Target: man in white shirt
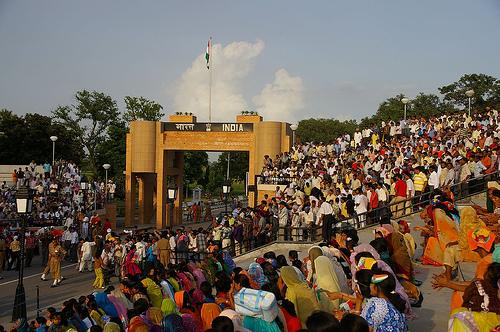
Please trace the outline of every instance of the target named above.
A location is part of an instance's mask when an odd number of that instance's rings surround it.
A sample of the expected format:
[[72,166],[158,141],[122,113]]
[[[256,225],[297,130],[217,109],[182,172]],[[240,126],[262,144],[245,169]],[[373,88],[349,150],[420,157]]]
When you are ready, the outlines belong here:
[[430,167],[431,172],[428,179],[428,186],[430,187],[430,191],[432,191],[438,188],[439,188],[439,177],[435,167],[434,165]]
[[83,272],[83,271],[87,265],[88,272],[89,271],[90,273],[93,269],[92,263],[93,259],[93,248],[96,244],[95,242],[86,240],[82,245],[80,251],[80,255],[81,259],[79,268],[79,272]]
[[366,213],[368,210],[368,201],[367,197],[363,193],[362,195],[360,188],[355,191],[354,201],[356,214],[358,215],[359,227],[364,227],[365,225],[366,217]]
[[362,134],[359,129],[358,127],[356,131],[354,134],[354,139],[355,145],[356,147],[360,145],[361,143],[362,138]]
[[326,201],[326,199],[323,195],[320,200],[320,206],[318,212],[318,226],[322,225],[322,231],[323,241],[329,243],[330,239],[331,228],[333,223],[333,209],[330,203]]

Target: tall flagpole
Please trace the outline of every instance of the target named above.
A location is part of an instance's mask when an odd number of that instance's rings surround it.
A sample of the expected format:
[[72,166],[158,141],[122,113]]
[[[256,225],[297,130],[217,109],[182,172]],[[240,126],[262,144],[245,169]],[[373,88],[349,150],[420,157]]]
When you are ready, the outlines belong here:
[[212,55],[213,57],[212,50],[212,37],[210,37],[209,42],[208,48],[209,48],[208,52],[209,52],[208,64],[209,74],[209,123],[211,123],[212,122],[211,117],[211,112],[212,92]]

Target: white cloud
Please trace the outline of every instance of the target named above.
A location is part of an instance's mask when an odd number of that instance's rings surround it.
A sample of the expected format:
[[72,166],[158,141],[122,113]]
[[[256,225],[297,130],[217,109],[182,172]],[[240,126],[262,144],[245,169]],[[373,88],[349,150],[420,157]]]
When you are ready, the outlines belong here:
[[[260,55],[264,48],[264,42],[258,39],[255,43],[243,42],[234,42],[224,47],[220,44],[214,44],[212,48],[212,121],[218,121],[232,119],[243,110],[248,110],[248,105],[240,91],[240,85],[243,79],[247,76],[251,69],[255,58]],[[209,86],[209,73],[206,67],[205,53],[198,56],[180,78],[174,93],[174,111],[179,112],[191,112],[196,115],[202,120],[208,120]]]
[[257,108],[256,110],[267,120],[275,120],[291,122],[297,120],[297,111],[301,110],[304,106],[303,97],[303,84],[301,78],[292,76],[284,69],[279,69],[279,70],[275,72],[274,82],[266,85],[263,89],[260,94],[254,97],[253,101]]

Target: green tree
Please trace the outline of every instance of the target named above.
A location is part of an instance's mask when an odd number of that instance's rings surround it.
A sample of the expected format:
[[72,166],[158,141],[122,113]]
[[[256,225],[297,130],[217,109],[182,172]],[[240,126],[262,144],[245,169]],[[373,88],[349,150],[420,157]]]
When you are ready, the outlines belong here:
[[184,174],[185,180],[191,183],[196,183],[201,185],[205,185],[206,174],[209,162],[208,161],[208,154],[204,151],[188,151],[184,153]]
[[3,108],[0,112],[0,159],[2,164],[12,164],[25,163],[24,148],[22,144],[23,140],[26,135],[23,119],[19,117],[11,111]]
[[[222,190],[222,186],[224,182],[225,178],[224,168],[222,164],[218,161],[217,162],[213,162],[209,164],[208,171],[208,179],[207,188],[208,192],[215,193],[220,193]],[[213,196],[216,197],[218,196]]]
[[88,158],[88,166],[92,174],[97,174],[98,169],[96,161],[96,157],[98,146],[107,139],[109,126],[115,124],[120,118],[118,109],[115,101],[109,96],[103,93],[95,91],[90,92],[86,90],[82,90],[77,92],[75,96],[76,101],[76,105],[68,106],[59,106],[53,112],[53,116],[55,121],[65,126],[75,133],[76,137],[84,148]]
[[443,114],[452,110],[451,105],[447,103],[441,101],[437,95],[420,93],[415,98],[411,100],[411,106],[407,115],[408,117],[417,116],[430,117],[435,116],[439,116]]
[[126,157],[126,136],[128,129],[124,120],[120,120],[110,125],[107,130],[107,139],[97,146],[96,157],[98,168],[98,174],[100,178],[105,178],[105,171],[102,165],[108,163],[112,166],[108,171],[108,178],[113,180],[117,184],[116,192],[116,196],[123,197],[124,193],[124,177],[123,172],[125,169]]
[[[229,152],[229,178],[233,180],[241,181],[245,180],[248,169],[249,161],[249,156],[248,152]],[[228,152],[223,152],[219,157],[217,162],[222,170],[224,179],[227,173],[228,157]]]
[[304,142],[323,142],[328,143],[334,140],[341,135],[346,133],[353,134],[357,126],[357,122],[355,120],[341,121],[334,119],[315,119],[311,118],[309,119],[301,120],[296,131],[296,140]]
[[154,101],[149,100],[143,97],[134,97],[126,96],[125,98],[126,110],[123,117],[126,122],[138,120],[159,121],[165,114],[161,112],[163,108],[161,105]]
[[51,162],[52,156],[52,143],[49,139],[50,135],[55,135],[59,138],[56,145],[56,158],[61,158],[67,160],[71,160],[80,163],[83,156],[82,147],[76,139],[74,134],[67,128],[58,124],[54,123],[50,117],[38,114],[27,114],[21,117],[14,114],[10,111],[4,109],[0,111],[0,160],[6,164],[27,164],[33,160],[38,163],[42,163],[46,161]]
[[500,81],[492,76],[484,74],[464,74],[458,81],[439,88],[439,92],[444,96],[444,101],[447,101],[458,107],[468,107],[468,98],[465,93],[466,91],[471,89],[474,90],[474,95],[472,101],[473,106],[481,109],[487,106],[497,106],[500,102]]

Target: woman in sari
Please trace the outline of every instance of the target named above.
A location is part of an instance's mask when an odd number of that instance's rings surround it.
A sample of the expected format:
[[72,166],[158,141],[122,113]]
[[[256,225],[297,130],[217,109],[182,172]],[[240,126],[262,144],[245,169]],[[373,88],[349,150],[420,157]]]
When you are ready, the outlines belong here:
[[413,259],[415,254],[416,246],[415,240],[414,239],[410,232],[410,228],[408,222],[404,220],[400,220],[399,222],[398,220],[398,227],[399,233],[403,236],[408,253],[411,259]]
[[478,279],[474,280],[465,290],[463,297],[463,302],[462,307],[452,311],[449,323],[449,331],[457,332],[468,331],[493,331],[500,323],[500,301],[498,297],[498,281],[500,277],[500,263],[491,263],[484,276],[484,280]]
[[201,269],[193,262],[192,262],[188,264],[188,268],[194,277],[196,281],[197,286],[199,289],[201,285],[205,280],[206,282],[206,278]]
[[[320,256],[314,260],[316,275],[316,281],[314,284],[313,288],[317,290],[326,290],[330,292],[339,292],[341,291],[338,283],[337,276],[334,270],[332,262],[325,256]],[[319,303],[322,310],[331,313],[335,310],[339,308],[339,300],[332,301],[329,297],[321,293],[317,293],[319,297]]]
[[179,291],[174,294],[176,304],[181,314],[184,326],[186,330],[191,331],[203,331],[201,328],[203,324],[202,323],[199,312],[192,306],[190,298],[188,293],[184,291]]
[[444,210],[440,208],[436,208],[432,205],[428,205],[419,216],[423,219],[426,220],[428,225],[424,227],[417,226],[414,230],[420,230],[422,236],[427,239],[424,244],[424,252],[421,259],[422,264],[439,266],[443,266],[443,255],[447,244],[458,241],[458,233],[453,219],[448,216]]
[[460,230],[458,234],[458,241],[459,249],[461,252],[461,257],[463,261],[471,261],[475,262],[480,260],[479,255],[470,249],[468,244],[467,235],[470,231],[474,230],[480,227],[486,227],[485,223],[479,218],[475,209],[469,206],[466,206],[461,209],[460,214]]
[[[356,247],[351,255],[350,260],[352,262],[351,267],[353,277],[357,271],[364,268],[363,266],[359,266],[359,262],[361,257],[369,257],[375,259],[377,267],[383,271],[391,274],[395,278],[396,282],[395,291],[402,297],[406,304],[405,314],[409,317],[412,317],[413,313],[411,308],[410,301],[409,297],[402,284],[400,283],[391,267],[385,262],[382,260],[379,254],[371,245],[367,244],[361,244]],[[355,290],[355,283],[353,283],[353,290]],[[371,269],[371,266],[365,268]],[[414,301],[418,300],[418,295],[417,297]]]
[[136,253],[135,247],[132,247],[130,251],[128,253],[125,260],[125,270],[127,275],[135,276],[136,275],[140,275],[142,272],[138,265],[135,263],[137,262]]
[[254,262],[249,265],[248,272],[248,274],[253,281],[259,286],[259,289],[261,287],[268,282],[268,280],[264,273],[264,272],[260,264]]
[[320,307],[314,292],[307,284],[307,283],[300,280],[294,268],[289,266],[286,266],[281,269],[281,277],[287,288],[286,291],[285,298],[294,304],[295,310],[303,326],[305,326],[307,318],[316,310],[320,310]]
[[183,325],[183,321],[181,317],[179,315],[175,314],[172,314],[165,316],[162,321],[162,325],[163,329],[164,332],[171,332],[173,331],[178,332],[182,332],[186,331]]
[[220,306],[214,303],[204,303],[201,307],[200,314],[203,325],[203,330],[207,330],[211,328],[213,320],[220,315],[221,311]]
[[173,299],[167,297],[163,299],[161,307],[161,310],[164,316],[167,316],[173,314],[179,314],[177,306]]
[[389,250],[391,254],[391,258],[393,262],[395,267],[395,271],[397,275],[407,280],[411,280],[413,277],[413,265],[407,249],[406,244],[404,238],[401,233],[395,232],[393,226],[388,224],[384,224],[381,228],[383,228],[387,231],[385,236]]

